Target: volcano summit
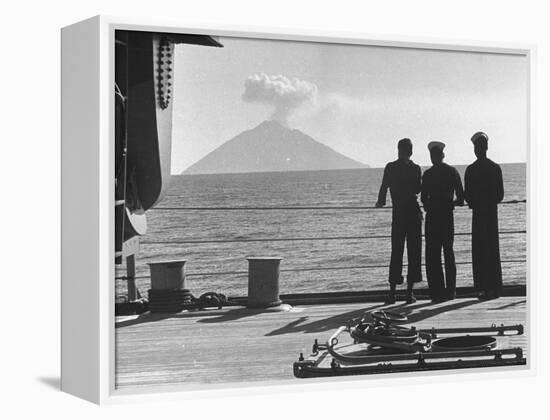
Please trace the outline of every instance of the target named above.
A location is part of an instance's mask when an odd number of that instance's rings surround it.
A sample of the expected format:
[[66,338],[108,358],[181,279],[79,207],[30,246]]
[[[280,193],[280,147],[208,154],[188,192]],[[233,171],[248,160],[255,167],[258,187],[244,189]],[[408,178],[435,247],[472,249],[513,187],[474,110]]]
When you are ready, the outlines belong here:
[[349,169],[368,168],[369,166],[345,156],[312,138],[299,130],[287,128],[275,121],[265,121],[256,127],[245,131],[226,142],[184,171],[182,174],[203,174],[295,171]]

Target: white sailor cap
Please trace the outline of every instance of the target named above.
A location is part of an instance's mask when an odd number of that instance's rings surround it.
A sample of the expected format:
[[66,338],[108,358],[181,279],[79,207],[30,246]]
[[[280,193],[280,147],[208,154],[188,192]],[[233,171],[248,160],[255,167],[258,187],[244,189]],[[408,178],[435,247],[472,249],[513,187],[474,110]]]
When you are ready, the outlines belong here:
[[433,141],[429,143],[427,147],[428,147],[429,151],[436,150],[444,151],[442,150],[445,148],[445,144],[443,142],[437,141]]
[[471,138],[472,143],[474,143],[474,145],[477,141],[482,140],[486,143],[488,142],[488,137],[486,133],[479,131],[480,132],[476,132]]

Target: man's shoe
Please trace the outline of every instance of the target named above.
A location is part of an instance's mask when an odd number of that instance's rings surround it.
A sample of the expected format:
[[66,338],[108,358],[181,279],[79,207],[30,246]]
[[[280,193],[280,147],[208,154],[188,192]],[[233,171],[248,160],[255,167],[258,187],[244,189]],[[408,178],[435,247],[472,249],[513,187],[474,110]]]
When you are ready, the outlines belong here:
[[386,297],[384,304],[388,305],[397,303],[396,302],[396,296],[395,292],[391,292],[391,290]]
[[406,303],[408,304],[412,304],[416,302],[417,300],[412,290],[408,290],[410,291],[407,291],[406,299]]
[[491,289],[487,292],[488,298],[488,300],[490,300],[499,298],[499,294],[496,289]]
[[431,302],[434,304],[442,303],[446,301],[447,299],[445,297],[441,296],[431,297]]
[[482,291],[478,296],[478,300],[483,301],[492,300],[498,298],[498,297],[495,291],[493,290],[489,290],[485,291]]

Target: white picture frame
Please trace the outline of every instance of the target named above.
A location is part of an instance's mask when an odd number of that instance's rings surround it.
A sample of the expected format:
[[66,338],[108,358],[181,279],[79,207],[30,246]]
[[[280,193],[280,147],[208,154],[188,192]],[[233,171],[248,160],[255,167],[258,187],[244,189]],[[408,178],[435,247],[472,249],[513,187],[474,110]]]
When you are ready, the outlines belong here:
[[[528,177],[527,226],[528,259],[527,268],[527,332],[532,330],[533,296],[536,279],[531,278],[534,237],[533,221],[532,182],[536,164],[533,119],[534,65],[536,51],[533,45],[517,45],[482,42],[463,42],[451,40],[414,39],[349,33],[337,33],[318,31],[284,31],[268,28],[233,27],[229,25],[195,27],[176,22],[97,16],[62,29],[62,308],[62,362],[61,389],[66,392],[98,404],[160,398],[187,398],[201,396],[206,392],[210,396],[225,396],[253,392],[279,392],[291,381],[271,381],[259,384],[247,383],[231,386],[145,388],[135,392],[115,390],[115,377],[114,250],[114,103],[111,87],[114,82],[114,31],[118,29],[272,39],[322,42],[491,53],[520,54],[527,56],[529,63]],[[399,374],[400,382],[417,383],[427,376],[462,375],[470,378],[480,375],[494,377],[532,375],[534,370],[532,336],[528,333],[527,365],[525,370],[497,369],[482,373],[450,372]],[[360,387],[390,384],[396,379],[391,375],[380,377],[356,377],[321,379],[306,383],[292,382],[297,391],[312,389],[320,390],[338,386]]]

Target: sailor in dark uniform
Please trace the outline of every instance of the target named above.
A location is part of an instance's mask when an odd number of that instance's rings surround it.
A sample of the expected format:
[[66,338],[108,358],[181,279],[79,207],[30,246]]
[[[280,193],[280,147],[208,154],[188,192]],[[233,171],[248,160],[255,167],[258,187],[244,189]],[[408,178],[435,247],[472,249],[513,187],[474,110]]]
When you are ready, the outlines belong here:
[[502,172],[499,165],[487,158],[488,142],[488,136],[482,132],[476,132],[471,139],[474,145],[474,150],[477,160],[467,167],[465,175],[465,198],[472,211],[472,253],[474,285],[480,293],[479,299],[493,299],[500,296],[502,285],[502,276],[499,243],[498,216],[498,203],[502,201],[504,194]]
[[[421,198],[426,213],[425,230],[425,245],[426,273],[432,301],[437,302],[454,299],[456,294],[456,267],[453,247],[454,237],[454,217],[453,212],[456,205],[462,206],[464,202],[464,193],[460,175],[455,168],[443,162],[445,143],[435,141],[428,144],[431,159],[433,166],[425,171],[422,177]],[[441,258],[442,248],[444,257],[445,277],[443,272]]]
[[395,303],[395,295],[396,285],[404,283],[402,274],[404,245],[406,239],[407,245],[408,266],[407,275],[407,303],[414,303],[416,300],[413,293],[413,284],[422,281],[421,266],[421,228],[422,214],[417,199],[417,195],[420,191],[421,181],[421,168],[410,159],[412,152],[412,144],[409,138],[398,141],[398,159],[386,165],[376,207],[383,207],[386,203],[387,190],[390,189],[392,205],[391,252],[389,275],[390,291],[386,300],[388,304]]

